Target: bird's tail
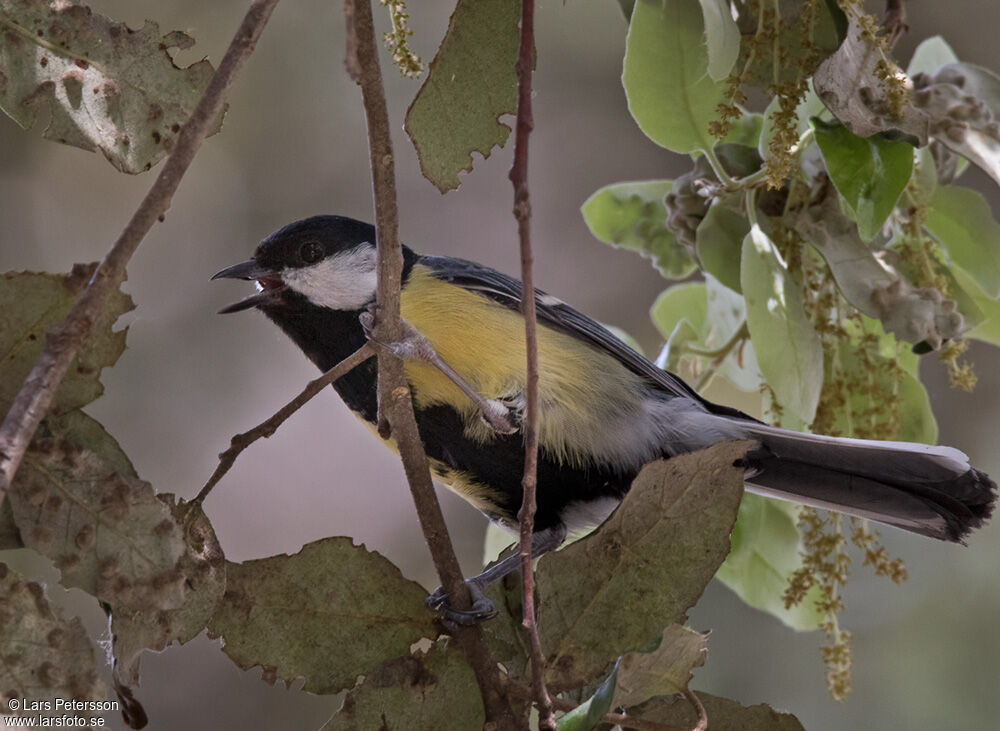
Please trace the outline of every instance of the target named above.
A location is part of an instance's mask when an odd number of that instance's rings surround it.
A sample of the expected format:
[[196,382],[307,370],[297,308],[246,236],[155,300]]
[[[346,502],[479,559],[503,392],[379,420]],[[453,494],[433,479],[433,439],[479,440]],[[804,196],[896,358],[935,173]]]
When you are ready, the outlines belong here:
[[961,542],[970,531],[979,527],[989,518],[997,497],[997,486],[985,473],[970,467],[967,456],[957,449],[902,442],[874,441],[813,435],[760,424],[741,422],[740,426],[762,445],[747,455],[747,489],[759,494],[832,510],[894,526],[916,533],[947,541]]

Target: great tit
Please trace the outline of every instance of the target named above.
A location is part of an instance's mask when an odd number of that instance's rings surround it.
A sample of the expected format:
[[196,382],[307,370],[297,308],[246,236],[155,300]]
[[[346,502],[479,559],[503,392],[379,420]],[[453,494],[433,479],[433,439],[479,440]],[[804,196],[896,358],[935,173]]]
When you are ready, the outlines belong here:
[[[556,548],[569,534],[595,527],[615,509],[644,463],[707,447],[722,440],[753,440],[758,445],[745,458],[746,488],[751,492],[865,518],[938,539],[959,542],[991,515],[997,486],[958,449],[902,442],[872,441],[807,434],[766,425],[732,408],[707,401],[677,376],[654,365],[597,322],[541,290],[536,290],[539,366],[539,448],[535,554]],[[213,278],[256,280],[258,292],[222,310],[229,313],[256,307],[283,330],[321,370],[327,370],[367,342],[360,318],[374,300],[376,288],[375,227],[346,217],[326,215],[291,223],[263,240],[251,260],[220,271]],[[525,345],[521,282],[485,266],[456,258],[419,255],[404,245],[401,316],[427,339],[439,356],[483,397],[507,405],[516,422],[524,407]],[[501,433],[486,424],[471,399],[440,371],[426,362],[408,361],[404,369],[412,391],[418,429],[433,471],[439,480],[504,528],[515,529],[522,499],[523,431]],[[349,408],[370,426],[376,424],[376,367],[372,358],[332,384]],[[475,578],[479,586],[518,566],[518,557]]]

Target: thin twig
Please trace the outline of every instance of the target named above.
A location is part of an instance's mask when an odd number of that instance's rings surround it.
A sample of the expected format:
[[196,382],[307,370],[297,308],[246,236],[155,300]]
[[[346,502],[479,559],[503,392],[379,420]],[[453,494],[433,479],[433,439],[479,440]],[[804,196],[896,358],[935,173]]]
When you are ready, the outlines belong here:
[[692,705],[698,716],[698,721],[691,731],[707,731],[708,727],[708,718],[706,710],[695,692],[689,689],[685,689],[684,694],[685,699]]
[[[671,725],[634,716],[610,712],[602,717],[603,721],[618,726],[636,731],[693,731],[692,727]],[[511,694],[531,701],[534,697],[534,690],[508,678],[507,686]],[[551,702],[555,709],[564,712],[569,712],[577,708],[576,704],[563,700],[558,697],[552,697]]]
[[[404,335],[400,314],[400,290],[403,262],[398,233],[398,215],[390,128],[369,0],[345,0],[348,57],[344,67],[361,88],[368,129],[376,219],[377,269],[376,317],[372,337],[383,343],[400,341]],[[428,462],[418,431],[402,360],[380,349],[378,374],[380,422],[384,419],[399,451],[422,529],[442,584],[452,606],[459,610],[470,609],[471,599],[452,546],[433,486]],[[455,629],[455,634],[472,667],[483,698],[486,721],[500,731],[513,731],[519,727],[508,702],[501,678],[477,627]]]
[[893,48],[901,37],[910,29],[907,23],[907,14],[902,0],[886,0],[886,7],[882,22],[883,30],[887,38],[889,49]]
[[257,41],[278,0],[254,0],[246,14],[208,86],[191,116],[180,131],[171,153],[146,196],[93,275],[88,285],[62,323],[47,335],[45,349],[33,367],[0,427],[0,497],[9,488],[27,447],[50,406],[56,390],[112,294],[124,280],[127,263],[145,236],[168,209],[181,180],[222,109],[236,75],[254,49]]
[[525,461],[522,481],[523,497],[519,513],[521,570],[522,580],[522,623],[529,640],[532,682],[535,703],[539,712],[539,728],[543,731],[555,731],[556,725],[551,700],[545,684],[545,659],[541,646],[536,623],[534,597],[535,584],[532,562],[532,545],[536,507],[538,443],[538,386],[539,374],[537,340],[537,322],[533,280],[533,257],[530,233],[531,209],[528,182],[529,137],[534,125],[531,102],[534,40],[534,0],[522,0],[521,9],[520,47],[516,69],[518,80],[518,98],[514,160],[509,176],[514,188],[514,213],[517,223],[520,247],[522,290],[522,312],[524,316],[527,360],[526,375]]
[[269,418],[248,431],[232,436],[230,447],[219,455],[219,465],[196,497],[191,502],[192,506],[201,504],[213,488],[232,467],[240,453],[260,438],[267,438],[274,434],[278,427],[305,404],[329,385],[349,372],[369,358],[375,355],[375,350],[371,343],[366,343],[357,350],[317,378],[309,382],[299,394]]

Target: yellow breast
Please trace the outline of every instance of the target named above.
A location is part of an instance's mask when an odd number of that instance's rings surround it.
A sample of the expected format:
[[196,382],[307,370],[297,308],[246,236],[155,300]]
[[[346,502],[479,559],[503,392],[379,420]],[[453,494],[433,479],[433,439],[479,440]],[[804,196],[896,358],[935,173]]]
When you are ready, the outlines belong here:
[[[511,397],[524,391],[526,360],[524,322],[521,314],[483,296],[436,278],[426,266],[416,264],[402,293],[401,315],[428,339],[438,354],[480,394],[488,399]],[[613,357],[583,341],[538,322],[540,435],[542,445],[572,462],[579,464],[609,424],[630,418],[639,409],[640,379]],[[429,364],[410,361],[405,367],[418,409],[441,403],[451,405],[466,415],[466,434],[485,442],[494,437],[480,421],[469,399],[445,375]]]

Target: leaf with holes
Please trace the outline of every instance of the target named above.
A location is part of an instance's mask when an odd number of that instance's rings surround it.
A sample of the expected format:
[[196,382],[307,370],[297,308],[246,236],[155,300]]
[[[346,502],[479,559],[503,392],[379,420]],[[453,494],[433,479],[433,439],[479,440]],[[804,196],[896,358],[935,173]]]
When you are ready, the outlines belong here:
[[173,495],[164,494],[157,496],[168,507],[183,538],[186,548],[177,566],[186,580],[186,590],[183,604],[174,609],[139,610],[126,606],[112,607],[111,620],[112,650],[115,660],[116,678],[125,685],[136,685],[139,681],[139,661],[142,650],[161,651],[174,642],[184,644],[199,634],[207,625],[222,597],[225,587],[225,559],[212,526],[199,506],[182,503],[178,505]]
[[541,558],[537,566],[539,627],[553,690],[580,686],[598,677],[619,655],[641,650],[670,623],[682,623],[687,610],[694,604],[729,551],[729,538],[742,494],[743,469],[733,464],[745,455],[749,442],[725,442],[701,451],[646,465],[619,507],[596,532],[562,550]]
[[520,45],[520,0],[459,0],[450,20],[447,33],[430,65],[428,75],[409,108],[406,117],[405,128],[417,152],[423,175],[443,193],[460,186],[459,172],[473,170],[472,152],[488,157],[494,147],[505,145],[511,129],[499,121],[499,116],[517,113],[517,79],[515,67]]
[[[5,564],[0,563],[0,672],[0,703],[5,721],[16,719],[18,714],[11,715],[9,709],[25,708],[34,703],[51,703],[54,698],[101,702],[106,701],[106,690],[98,679],[93,649],[88,636],[79,618],[65,619],[59,609],[50,605],[41,586],[25,579]],[[37,710],[23,713],[24,720],[37,720]]]
[[77,411],[54,420],[46,420],[28,449],[9,493],[14,516],[25,544],[52,559],[61,572],[63,585],[82,589],[113,606],[127,606],[138,612],[180,608],[185,596],[185,577],[178,565],[185,552],[185,542],[168,506],[159,500],[148,483],[139,480],[115,441],[92,419]]
[[397,729],[409,731],[439,731],[443,729],[480,729],[485,719],[479,690],[472,670],[459,649],[450,647],[447,640],[441,640],[425,654],[417,653],[386,661],[366,674],[362,682],[347,693],[341,708],[320,731],[367,731],[371,729]]
[[[0,412],[6,413],[44,346],[45,334],[64,319],[92,274],[94,265],[76,265],[70,274],[59,274],[32,272],[10,272],[0,275]],[[81,407],[99,397],[104,390],[99,380],[100,369],[113,365],[125,349],[126,329],[115,331],[111,328],[120,316],[135,307],[129,296],[117,290],[94,325],[91,334],[72,364],[55,395],[50,412],[61,413]]]
[[655,696],[683,693],[687,690],[694,668],[704,665],[707,652],[706,644],[708,635],[699,633],[681,625],[673,624],[664,629],[655,646],[648,651],[629,653],[621,658],[618,673],[618,685],[614,701],[616,707],[638,705]]
[[[40,117],[49,119],[43,137],[90,151],[101,151],[113,166],[126,173],[144,172],[169,153],[181,128],[193,111],[214,71],[207,59],[181,69],[174,64],[169,49],[189,49],[195,41],[179,30],[162,36],[156,24],[148,20],[138,31],[97,14],[75,0],[3,0],[0,4],[0,107],[24,129],[30,129]],[[212,132],[222,127],[220,114]]]
[[[744,706],[737,702],[698,691],[697,695],[705,709],[711,731],[805,731],[800,722],[791,714],[779,712],[764,704]],[[682,697],[675,697],[671,699],[661,698],[654,699],[630,711],[629,715],[639,716],[652,722],[687,728],[694,727],[698,720],[697,715],[687,700]]]
[[265,679],[291,681],[301,676],[305,678],[304,690],[314,693],[334,693],[353,686],[358,675],[367,674],[385,660],[408,655],[410,646],[422,638],[436,638],[435,616],[424,607],[426,591],[416,583],[404,578],[397,567],[379,554],[353,544],[349,537],[333,537],[306,544],[297,554],[276,556],[240,563],[227,563],[227,588],[222,602],[209,624],[209,635],[223,637],[225,651],[240,668],[263,666]]

